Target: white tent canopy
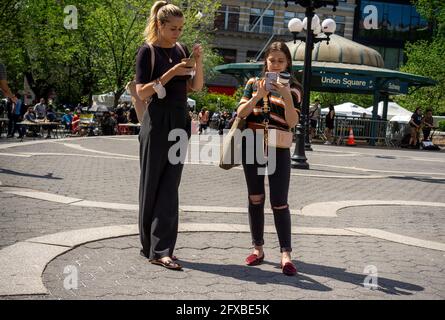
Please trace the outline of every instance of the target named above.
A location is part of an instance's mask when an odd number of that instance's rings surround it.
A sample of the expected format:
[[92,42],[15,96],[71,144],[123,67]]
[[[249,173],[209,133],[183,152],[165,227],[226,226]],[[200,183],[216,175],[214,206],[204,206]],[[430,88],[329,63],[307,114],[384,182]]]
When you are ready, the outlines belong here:
[[[112,92],[111,92],[99,95],[93,95],[93,103],[105,105],[109,107],[112,107],[114,103],[114,93]],[[131,96],[126,90],[121,96],[119,100],[119,102],[127,102],[131,103]],[[196,101],[192,99],[188,98],[187,102],[190,107],[190,108],[194,109],[196,105]]]
[[[388,102],[388,108],[387,119],[390,121],[392,117],[397,116],[407,116],[411,117],[412,113],[412,112],[407,110],[396,103],[394,102]],[[378,115],[382,116],[383,114],[383,106],[384,102],[382,100],[378,105]],[[365,110],[367,110],[372,113],[373,106],[370,107]]]
[[196,106],[196,101],[190,98],[188,98],[187,101],[188,104],[191,109],[194,110]]
[[114,103],[114,93],[112,92],[108,93],[107,93],[99,95],[93,95],[92,100],[93,98],[93,104],[100,104],[105,105],[109,107],[112,107]]
[[[114,103],[114,92],[104,93],[106,94],[97,95],[93,95],[92,99],[94,100],[92,101],[98,104],[102,104],[105,105],[109,107],[113,107]],[[131,96],[126,90],[121,96],[119,99],[119,103],[126,102],[132,103],[131,102]]]
[[[335,111],[336,115],[341,116],[353,117],[351,116],[359,117],[363,117],[364,113],[367,117],[371,117],[372,115],[373,114],[366,109],[362,107],[350,102],[345,103],[334,106]],[[321,110],[322,114],[326,114],[329,112],[329,108],[325,108]]]
[[409,115],[398,115],[394,116],[388,121],[392,122],[407,123],[411,120],[411,116]]

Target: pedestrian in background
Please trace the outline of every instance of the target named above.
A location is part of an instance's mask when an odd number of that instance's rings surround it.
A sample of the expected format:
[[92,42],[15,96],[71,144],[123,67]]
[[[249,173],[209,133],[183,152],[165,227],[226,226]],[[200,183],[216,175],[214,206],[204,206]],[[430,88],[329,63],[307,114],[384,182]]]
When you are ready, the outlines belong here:
[[47,106],[45,103],[45,99],[43,98],[41,98],[39,103],[34,106],[34,110],[36,114],[37,118],[37,119],[41,120],[45,119],[47,110]]
[[11,137],[12,135],[12,138],[17,130],[19,134],[18,139],[22,139],[24,134],[23,128],[19,123],[22,121],[24,113],[26,112],[25,106],[23,102],[22,97],[19,93],[15,95],[16,101],[16,103],[14,103],[12,112],[13,114],[13,131]]
[[334,126],[335,118],[335,110],[333,105],[331,104],[330,103],[328,113],[325,118],[325,135],[327,140],[324,144],[328,145],[332,144]]
[[316,99],[314,105],[311,106],[309,111],[310,123],[310,140],[312,143],[312,139],[316,136],[316,132],[317,126],[318,125],[321,114],[321,110],[320,101],[319,99]]
[[210,116],[209,112],[206,108],[202,108],[198,116],[199,126],[199,135],[201,135],[203,131],[205,132],[208,127]]
[[423,140],[428,142],[431,131],[434,127],[434,120],[432,114],[432,110],[427,108],[426,113],[422,120]]
[[419,133],[421,128],[422,118],[422,112],[420,107],[417,107],[412,115],[410,120],[409,123],[411,130],[411,135],[410,139],[409,144],[411,148],[416,148],[418,147],[419,139]]

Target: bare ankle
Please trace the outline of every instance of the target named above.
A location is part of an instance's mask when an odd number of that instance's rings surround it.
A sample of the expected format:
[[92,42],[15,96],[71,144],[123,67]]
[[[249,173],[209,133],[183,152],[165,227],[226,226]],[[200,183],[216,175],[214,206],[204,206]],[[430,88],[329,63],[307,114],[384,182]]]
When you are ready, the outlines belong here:
[[263,247],[261,246],[255,246],[254,249],[254,253],[260,256],[264,255],[263,254]]
[[282,252],[282,260],[291,260],[291,256],[290,252]]

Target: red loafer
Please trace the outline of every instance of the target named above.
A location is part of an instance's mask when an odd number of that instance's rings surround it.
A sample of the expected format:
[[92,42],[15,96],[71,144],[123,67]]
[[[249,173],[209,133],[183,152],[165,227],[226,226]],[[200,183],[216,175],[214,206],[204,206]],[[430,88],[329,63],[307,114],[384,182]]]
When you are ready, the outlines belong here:
[[263,262],[264,258],[264,252],[262,257],[258,257],[258,255],[254,254],[249,255],[246,259],[245,261],[247,266],[253,266],[258,265]]
[[283,274],[290,276],[292,276],[296,275],[297,271],[296,267],[290,262],[286,262],[283,266],[281,263],[281,266]]

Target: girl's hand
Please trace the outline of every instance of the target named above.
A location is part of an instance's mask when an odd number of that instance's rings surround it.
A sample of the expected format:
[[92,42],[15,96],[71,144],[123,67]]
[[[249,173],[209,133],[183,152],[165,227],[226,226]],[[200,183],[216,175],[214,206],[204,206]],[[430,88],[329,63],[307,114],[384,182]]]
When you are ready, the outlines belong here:
[[190,75],[191,68],[184,67],[186,66],[186,62],[182,62],[177,64],[172,68],[174,72],[175,77],[176,76],[183,76]]
[[256,97],[258,97],[260,99],[266,97],[269,93],[265,88],[265,79],[260,79],[262,80],[257,81],[257,92],[255,96]]
[[202,63],[204,54],[203,53],[203,49],[201,44],[195,44],[193,47],[192,52],[193,50],[193,55],[197,63]]
[[272,86],[276,92],[277,92],[282,96],[290,95],[291,94],[290,87],[289,85],[284,85],[278,82],[274,83],[272,83]]

